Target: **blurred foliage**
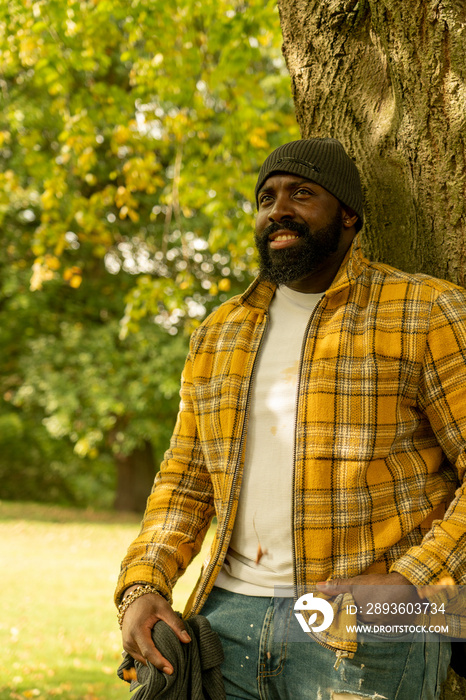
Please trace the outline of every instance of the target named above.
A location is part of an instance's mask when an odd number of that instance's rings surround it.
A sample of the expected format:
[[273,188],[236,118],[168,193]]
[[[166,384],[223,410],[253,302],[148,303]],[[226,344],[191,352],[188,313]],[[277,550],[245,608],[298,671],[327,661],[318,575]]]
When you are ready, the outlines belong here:
[[53,440],[34,415],[14,413],[9,406],[2,405],[0,401],[0,471],[1,493],[3,499],[12,500],[20,498],[37,502],[52,502],[84,507],[91,504],[96,508],[107,509],[112,507],[116,485],[116,476],[113,460],[106,454],[99,455],[97,459],[80,458],[73,451],[67,442]]
[[254,184],[260,164],[273,147],[298,136],[288,79],[280,51],[280,26],[273,1],[178,0],[172,4],[156,0],[5,0],[0,7],[0,215],[3,243],[0,256],[1,372],[0,428],[17,436],[0,450],[0,472],[5,479],[12,443],[25,454],[22,470],[42,461],[28,449],[41,453],[44,475],[51,463],[48,445],[59,438],[60,464],[75,464],[75,459],[106,461],[105,456],[128,454],[149,439],[158,453],[166,447],[177,404],[178,381],[189,333],[212,308],[247,285],[254,270],[252,223]]

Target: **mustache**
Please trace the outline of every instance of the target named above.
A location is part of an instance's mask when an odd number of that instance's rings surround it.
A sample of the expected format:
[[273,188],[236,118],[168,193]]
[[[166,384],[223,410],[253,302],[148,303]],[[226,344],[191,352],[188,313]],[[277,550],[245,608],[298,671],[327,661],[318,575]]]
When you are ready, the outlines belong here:
[[283,230],[287,230],[294,231],[298,233],[302,236],[309,235],[310,231],[309,227],[304,223],[297,222],[290,220],[291,221],[277,222],[273,222],[261,233],[261,238],[266,239],[271,235],[275,233]]

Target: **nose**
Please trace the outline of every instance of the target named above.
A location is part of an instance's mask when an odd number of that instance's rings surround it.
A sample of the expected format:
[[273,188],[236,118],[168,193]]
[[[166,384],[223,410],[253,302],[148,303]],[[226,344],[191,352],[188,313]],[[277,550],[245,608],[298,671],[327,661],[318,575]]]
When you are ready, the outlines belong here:
[[281,222],[279,221],[294,219],[295,215],[291,200],[287,193],[283,192],[284,193],[277,193],[273,204],[268,213],[268,217],[271,222]]

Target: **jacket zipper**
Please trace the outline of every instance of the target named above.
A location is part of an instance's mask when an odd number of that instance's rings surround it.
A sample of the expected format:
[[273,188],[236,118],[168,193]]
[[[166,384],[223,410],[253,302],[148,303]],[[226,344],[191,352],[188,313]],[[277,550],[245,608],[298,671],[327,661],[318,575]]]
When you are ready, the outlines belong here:
[[298,378],[296,396],[295,413],[294,436],[292,475],[292,520],[291,524],[292,538],[293,583],[295,603],[298,596],[298,588],[296,574],[296,548],[294,532],[295,514],[295,486],[296,464],[297,433],[298,421],[298,415],[300,395],[301,386],[302,370],[306,345],[309,332],[313,319],[322,301],[323,296],[313,309],[306,326],[302,344],[298,370]]
[[[297,601],[298,595],[298,588],[296,574],[296,555],[295,532],[294,524],[295,520],[295,483],[296,461],[297,431],[299,401],[300,397],[301,379],[303,362],[308,335],[313,319],[322,301],[323,296],[313,309],[306,327],[302,345],[299,365],[298,370],[298,378],[296,398],[296,404],[294,434],[294,444],[292,474],[292,521],[291,525],[292,535],[292,550],[294,600]],[[323,647],[335,652],[337,657],[333,669],[337,670],[343,658],[349,657],[349,652],[334,647],[321,641],[310,632],[311,637]]]
[[258,359],[268,323],[268,313],[264,314],[265,321],[263,326],[262,333],[252,367],[250,376],[241,435],[237,460],[233,477],[231,489],[224,522],[217,547],[217,553],[214,559],[210,561],[204,577],[203,584],[197,594],[190,614],[195,614],[200,600],[201,599],[214,568],[222,551],[227,528],[233,505],[235,489],[239,473],[239,467],[243,451],[246,430],[245,429],[249,413],[251,397],[251,390]]

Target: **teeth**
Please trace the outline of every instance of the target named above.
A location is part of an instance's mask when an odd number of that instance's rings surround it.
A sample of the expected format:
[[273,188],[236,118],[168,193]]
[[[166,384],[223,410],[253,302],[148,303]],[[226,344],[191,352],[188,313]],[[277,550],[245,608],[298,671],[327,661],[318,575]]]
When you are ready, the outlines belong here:
[[297,236],[292,234],[282,234],[274,238],[275,241],[281,241],[292,240],[296,238],[297,238]]

